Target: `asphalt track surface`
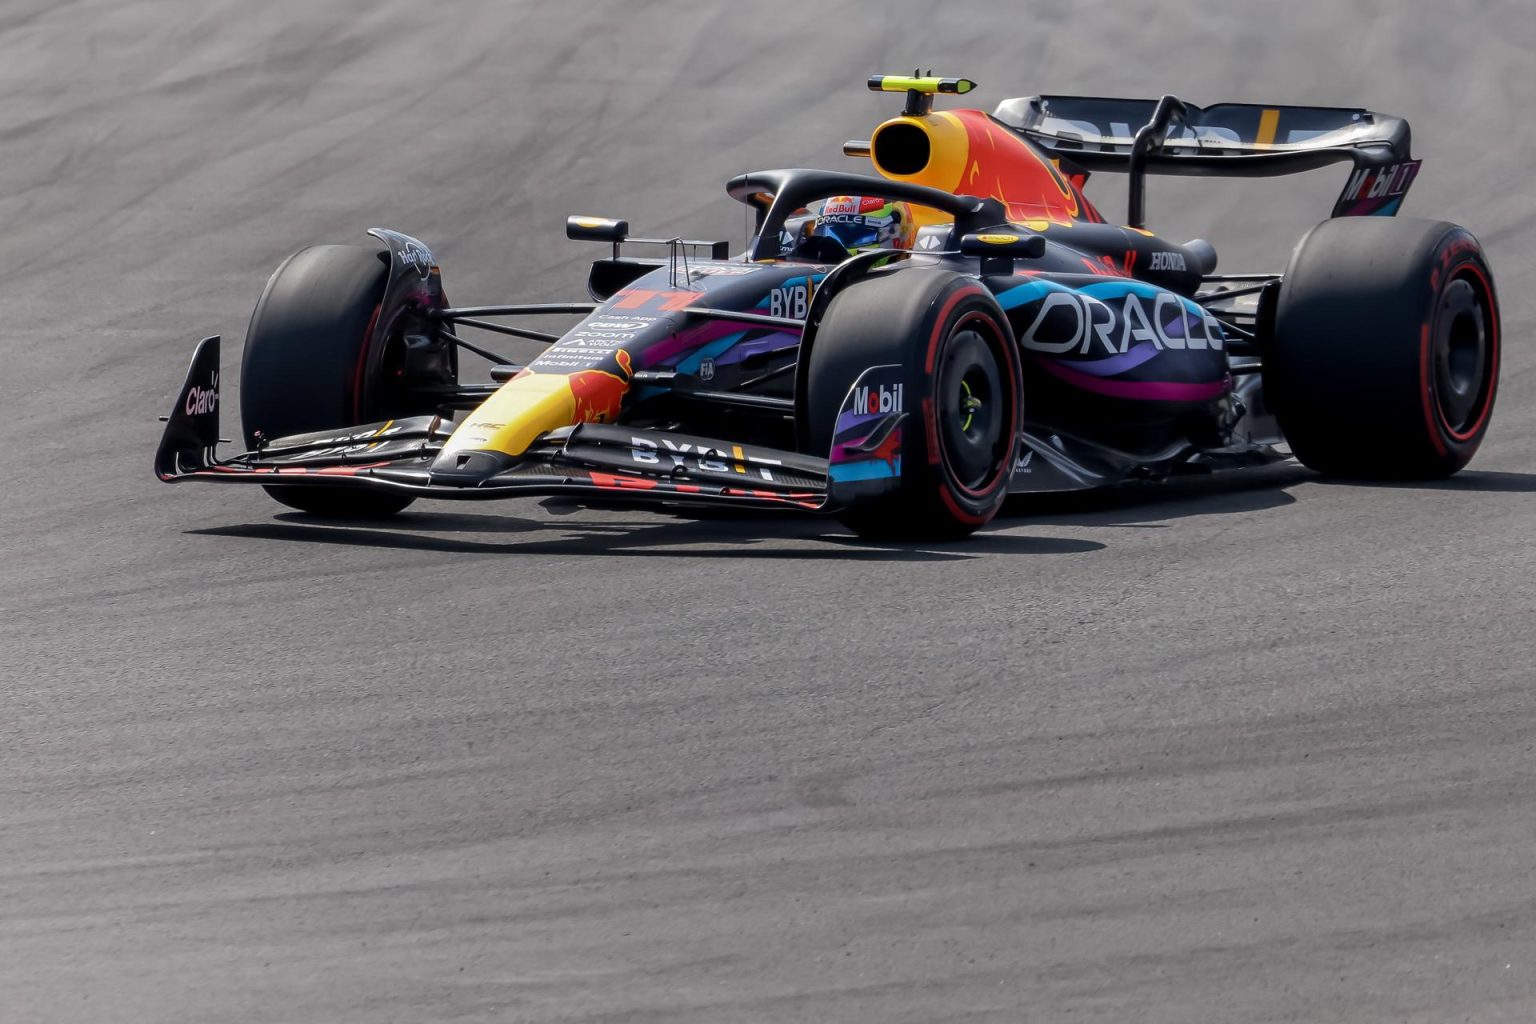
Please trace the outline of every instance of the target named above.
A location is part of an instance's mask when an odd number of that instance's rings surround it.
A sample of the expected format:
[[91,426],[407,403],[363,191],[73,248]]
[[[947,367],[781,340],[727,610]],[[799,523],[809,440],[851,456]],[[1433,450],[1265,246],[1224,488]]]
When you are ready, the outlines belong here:
[[[1536,708],[1533,704],[1536,395],[1533,391],[1536,23],[1526,3],[1082,4],[171,2],[4,1],[0,21],[0,1021],[402,1021],[1528,1021],[1536,1017]],[[457,302],[578,298],[590,249],[561,237],[567,212],[628,216],[638,232],[741,238],[743,215],[719,187],[730,174],[764,166],[854,166],[837,152],[895,107],[863,90],[864,75],[922,65],[982,82],[981,104],[1042,90],[1367,105],[1410,118],[1425,165],[1407,212],[1466,223],[1488,246],[1503,298],[1507,347],[1499,410],[1474,469],[1445,484],[1383,488],[1324,483],[1303,469],[1036,503],[961,545],[863,546],[829,523],[426,503],[387,526],[331,525],[282,511],[259,491],[156,484],[149,457],[196,338],[222,332],[230,410],[245,319],[268,273],[290,249],[392,225],[434,244]],[[1153,226],[1218,242],[1225,269],[1276,269],[1340,187],[1338,171],[1271,183],[1153,182]],[[1090,187],[1119,211],[1121,178]]]

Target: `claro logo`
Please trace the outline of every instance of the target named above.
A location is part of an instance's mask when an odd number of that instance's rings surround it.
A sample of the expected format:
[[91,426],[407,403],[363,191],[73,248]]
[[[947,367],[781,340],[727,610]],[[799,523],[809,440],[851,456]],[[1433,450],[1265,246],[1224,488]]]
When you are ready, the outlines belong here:
[[185,405],[185,412],[189,415],[204,415],[216,411],[219,396],[218,387],[218,373],[214,372],[211,378],[210,387],[205,388],[195,385],[188,390]]

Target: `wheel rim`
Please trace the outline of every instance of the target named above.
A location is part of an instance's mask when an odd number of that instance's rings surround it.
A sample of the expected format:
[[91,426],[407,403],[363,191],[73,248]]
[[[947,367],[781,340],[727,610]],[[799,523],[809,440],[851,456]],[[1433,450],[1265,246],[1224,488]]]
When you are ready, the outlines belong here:
[[1434,371],[1432,385],[1441,417],[1452,436],[1459,436],[1474,428],[1480,418],[1488,396],[1493,343],[1487,310],[1472,280],[1459,275],[1442,290],[1434,323],[1432,345]]
[[407,335],[432,336],[433,328],[412,309],[401,310],[382,330],[377,322],[381,311],[377,307],[366,336],[373,344],[366,343],[358,365],[356,421],[366,422],[417,415],[431,411],[436,402],[422,400],[419,389],[422,385],[441,384],[451,385],[457,381],[457,365],[452,344],[444,349],[447,366],[439,367],[421,365],[422,349],[413,350]]
[[940,424],[939,437],[943,460],[959,485],[970,491],[980,490],[996,473],[999,459],[1007,446],[1010,404],[996,354],[986,339],[978,331],[962,327],[951,335],[945,348],[936,384],[936,414]]

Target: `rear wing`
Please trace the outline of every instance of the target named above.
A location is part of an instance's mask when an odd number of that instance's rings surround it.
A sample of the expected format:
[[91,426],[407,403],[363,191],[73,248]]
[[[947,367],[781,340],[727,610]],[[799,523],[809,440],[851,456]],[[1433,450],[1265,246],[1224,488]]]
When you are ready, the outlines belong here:
[[1131,174],[1130,225],[1143,227],[1144,174],[1262,177],[1297,173],[1348,160],[1355,168],[1334,207],[1332,216],[1395,215],[1421,164],[1411,156],[1411,132],[1406,120],[1357,108],[1222,104],[1201,108],[1167,95],[1158,100],[1067,96],[1035,96],[1003,100],[993,116],[1033,142],[1085,170],[1122,171]]

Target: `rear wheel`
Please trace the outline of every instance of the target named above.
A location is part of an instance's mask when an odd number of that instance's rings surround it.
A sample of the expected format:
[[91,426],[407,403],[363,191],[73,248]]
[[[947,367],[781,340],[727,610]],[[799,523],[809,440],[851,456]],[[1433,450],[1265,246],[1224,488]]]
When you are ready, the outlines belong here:
[[[255,447],[257,430],[267,439],[370,422],[377,411],[368,407],[366,380],[369,342],[387,283],[389,257],[380,250],[355,246],[326,245],[304,249],[290,257],[273,274],[251,317],[242,361],[241,416],[247,446]],[[365,518],[391,515],[410,505],[414,497],[342,488],[267,486],[268,493],[285,505],[318,515]]]
[[1265,357],[1265,396],[1298,460],[1323,474],[1364,478],[1437,478],[1457,472],[1472,458],[1487,430],[1496,395],[1500,350],[1500,318],[1492,278],[1480,245],[1467,230],[1446,222],[1344,217],[1319,224],[1299,243],[1280,290],[1273,344]]
[[991,294],[974,279],[947,271],[902,269],[881,273],[853,284],[832,299],[818,329],[807,360],[807,440],[811,453],[829,452],[839,410],[860,373],[872,366],[897,363],[902,369],[904,412],[898,486],[894,490],[852,506],[839,517],[861,537],[897,539],[944,539],[967,535],[990,520],[1004,501],[1022,422],[1022,386],[1016,346],[1007,321]]

